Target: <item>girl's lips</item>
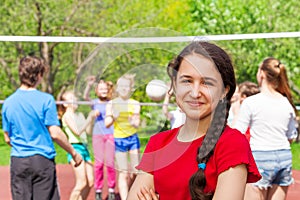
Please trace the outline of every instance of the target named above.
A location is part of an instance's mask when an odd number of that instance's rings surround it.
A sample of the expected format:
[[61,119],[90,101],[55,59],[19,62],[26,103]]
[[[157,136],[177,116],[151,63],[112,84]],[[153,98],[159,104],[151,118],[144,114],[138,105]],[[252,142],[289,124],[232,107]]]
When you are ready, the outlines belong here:
[[204,104],[205,103],[203,103],[199,101],[186,101],[187,104],[193,107],[198,107]]

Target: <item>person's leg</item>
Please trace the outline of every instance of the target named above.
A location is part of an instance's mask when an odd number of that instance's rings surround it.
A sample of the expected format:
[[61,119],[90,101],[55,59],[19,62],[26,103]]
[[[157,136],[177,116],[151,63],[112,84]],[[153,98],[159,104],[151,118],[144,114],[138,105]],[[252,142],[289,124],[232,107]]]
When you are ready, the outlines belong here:
[[278,165],[277,169],[281,169],[280,170],[276,170],[276,174],[275,178],[272,183],[272,188],[269,189],[267,200],[282,200],[286,199],[287,194],[289,185],[291,185],[294,181],[293,177],[292,176],[292,154],[290,150],[277,150],[276,152],[275,150],[276,158],[277,158],[276,162]]
[[32,178],[32,184],[33,200],[58,200],[60,199],[56,175],[56,167],[54,161],[55,160],[50,160],[44,157],[39,155],[36,155],[31,157],[30,161],[33,169]]
[[112,189],[114,189],[115,188],[116,180],[115,160],[115,147],[113,134],[106,135],[107,137],[107,139],[105,145],[106,162],[107,172],[107,177],[108,187]]
[[129,186],[128,184],[129,190],[132,184],[133,183],[138,171],[135,167],[139,164],[140,157],[139,153],[139,149],[133,149],[135,150],[131,150],[129,151],[130,163],[130,173]]
[[128,146],[129,150],[130,164],[130,178],[128,183],[129,187],[130,188],[135,178],[137,173],[137,169],[135,167],[139,164],[140,158],[140,150],[139,152],[140,147],[140,143],[137,132],[136,134],[132,135],[128,140],[129,140],[129,144]]
[[92,139],[94,154],[94,173],[95,177],[94,182],[94,187],[96,192],[102,190],[103,186],[103,174],[104,156],[104,143],[103,136],[101,135],[93,135],[93,141]]
[[29,170],[30,162],[29,158],[23,158],[11,157],[10,166],[10,176],[11,190],[12,198],[15,200],[32,199],[32,187],[31,178],[32,178],[31,174]]
[[252,153],[254,157],[257,166],[262,177],[258,182],[246,185],[245,196],[244,200],[257,200],[255,199],[261,200],[265,200],[267,199],[268,191],[271,186],[273,180],[275,176],[275,169],[277,164],[276,161],[276,157],[277,157],[274,153],[274,151],[253,151]]
[[265,199],[270,200],[285,200],[287,195],[288,190],[288,186],[282,186],[276,185],[272,185],[272,186],[268,191],[268,197]]
[[116,155],[117,168],[119,172],[118,181],[118,186],[121,199],[122,200],[126,200],[128,192],[128,163],[127,152],[118,152],[117,150]]
[[85,188],[83,189],[82,193],[82,197],[83,199],[87,199],[88,196],[90,191],[94,184],[94,176],[93,172],[94,172],[93,164],[89,161],[85,163],[85,177],[86,175],[87,184]]
[[252,184],[251,183],[247,183],[249,184],[246,184],[245,194],[244,196],[244,200],[266,200],[267,196],[267,191],[269,190],[264,189],[260,189]]
[[70,200],[79,199],[83,199],[82,196],[82,192],[85,188],[87,186],[86,171],[86,163],[83,161],[79,166],[75,167],[75,163],[72,159],[71,161],[71,165],[75,174],[75,185],[70,195]]

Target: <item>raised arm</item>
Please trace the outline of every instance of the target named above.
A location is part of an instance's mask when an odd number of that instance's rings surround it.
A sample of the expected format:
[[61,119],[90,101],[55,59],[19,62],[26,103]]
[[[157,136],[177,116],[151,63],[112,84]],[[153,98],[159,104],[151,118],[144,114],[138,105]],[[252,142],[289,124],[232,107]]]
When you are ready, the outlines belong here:
[[168,107],[170,99],[172,95],[173,91],[171,90],[172,91],[168,91],[165,96],[162,108],[164,114],[168,120],[171,120],[173,116],[168,110]]
[[84,92],[83,96],[86,101],[90,101],[91,100],[90,97],[90,92],[91,88],[95,82],[96,81],[96,77],[94,76],[89,76],[85,79],[87,80],[87,84],[85,89]]

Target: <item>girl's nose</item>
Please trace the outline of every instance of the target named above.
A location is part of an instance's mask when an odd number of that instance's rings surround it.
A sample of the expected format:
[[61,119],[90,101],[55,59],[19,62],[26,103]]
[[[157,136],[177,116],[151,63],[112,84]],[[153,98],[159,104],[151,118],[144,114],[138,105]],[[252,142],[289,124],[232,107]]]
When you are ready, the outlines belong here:
[[201,88],[200,84],[194,84],[191,88],[190,94],[193,98],[197,98],[201,96]]

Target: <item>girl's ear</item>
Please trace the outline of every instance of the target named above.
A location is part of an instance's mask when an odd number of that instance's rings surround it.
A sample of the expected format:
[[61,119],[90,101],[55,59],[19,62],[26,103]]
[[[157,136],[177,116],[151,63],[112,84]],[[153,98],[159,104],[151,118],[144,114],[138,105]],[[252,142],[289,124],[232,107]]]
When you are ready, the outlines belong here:
[[222,97],[222,99],[225,99],[230,89],[230,87],[231,86],[227,85],[224,90]]

